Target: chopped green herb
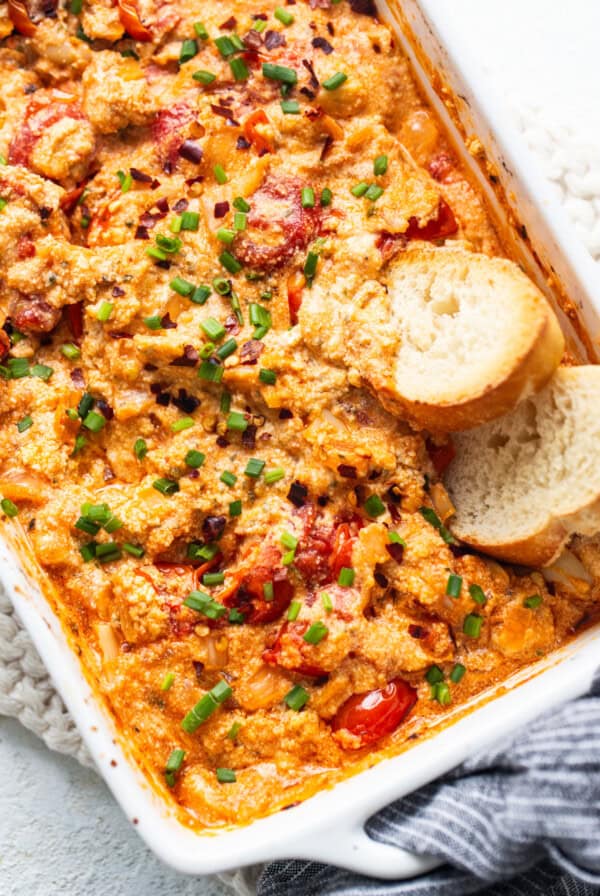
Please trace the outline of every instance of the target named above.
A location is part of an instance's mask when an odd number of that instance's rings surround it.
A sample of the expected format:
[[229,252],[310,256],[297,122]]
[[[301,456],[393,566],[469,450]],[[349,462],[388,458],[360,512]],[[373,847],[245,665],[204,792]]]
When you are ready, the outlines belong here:
[[295,115],[300,114],[300,105],[298,101],[294,99],[285,99],[281,101],[281,109],[284,114],[293,114]]
[[300,685],[296,685],[284,696],[284,701],[290,709],[297,711],[301,710],[310,699],[310,694]]
[[54,371],[53,368],[46,365],[40,364],[34,364],[30,369],[30,375],[41,379],[47,382],[51,377]]
[[483,617],[477,614],[468,614],[465,618],[463,624],[463,631],[467,636],[475,638],[479,637],[483,621]]
[[275,8],[274,13],[274,17],[280,21],[283,25],[288,26],[294,22],[294,18],[293,14],[283,7],[280,6]]
[[184,417],[174,421],[171,425],[171,430],[176,433],[177,432],[183,431],[193,427],[195,422],[193,418],[189,417]]
[[200,326],[206,335],[213,341],[217,341],[223,338],[227,331],[218,320],[210,316],[200,323]]
[[186,465],[194,469],[201,467],[205,460],[205,456],[202,452],[192,449],[187,452],[184,461]]
[[310,626],[303,636],[303,640],[309,644],[316,645],[320,643],[328,634],[328,628],[322,621],[318,620],[310,625]]
[[167,785],[171,788],[175,785],[177,775],[182,765],[185,755],[185,751],[178,748],[172,751],[167,761],[165,768],[165,777]]
[[298,79],[296,71],[290,68],[280,65],[269,63],[263,63],[262,68],[262,72],[264,77],[292,86],[296,84]]
[[215,81],[216,75],[211,72],[204,70],[198,70],[192,74],[192,78],[198,82],[204,85],[208,85]]
[[426,680],[429,684],[434,685],[444,680],[444,674],[441,668],[436,665],[431,665],[428,669],[425,675]]
[[98,561],[103,564],[106,563],[113,562],[121,558],[121,548],[116,542],[105,542],[107,543],[97,544],[95,556]]
[[183,64],[195,57],[198,52],[198,46],[196,40],[192,39],[187,39],[182,42],[179,59],[180,64]]
[[301,193],[301,203],[303,208],[313,208],[315,205],[315,196],[313,188],[309,187],[303,187]]
[[388,156],[384,154],[377,156],[374,162],[373,168],[375,176],[381,176],[387,173],[388,165]]
[[229,37],[225,35],[221,35],[215,39],[215,43],[221,55],[225,58],[232,55],[236,52],[236,48],[233,43]]
[[200,217],[198,212],[192,211],[184,211],[181,215],[181,231],[197,231],[199,226],[199,221]]
[[112,314],[114,308],[114,304],[106,301],[102,301],[97,310],[96,315],[97,320],[101,322],[105,322],[109,320]]
[[165,692],[169,690],[172,686],[175,680],[175,675],[171,672],[167,672],[164,677],[160,686],[161,690]]
[[75,361],[81,357],[81,351],[75,344],[71,343],[67,343],[61,346],[61,352],[66,359]]
[[446,590],[446,594],[454,598],[459,598],[461,593],[462,585],[462,577],[454,574],[450,574],[447,581]]
[[129,172],[126,174],[123,170],[117,171],[117,176],[119,180],[121,188],[121,192],[124,193],[129,192],[132,186],[133,181],[131,173]]
[[224,268],[234,275],[240,272],[243,266],[234,255],[228,251],[224,251],[219,257],[219,261]]
[[167,478],[161,477],[152,483],[153,488],[154,488],[165,496],[169,496],[179,492],[180,488],[178,482]]
[[274,582],[270,581],[263,584],[263,596],[266,602],[271,602],[274,598],[274,588],[273,583]]
[[331,190],[327,187],[322,190],[320,200],[320,204],[322,207],[326,207],[330,206],[332,202],[333,194]]
[[258,478],[262,472],[266,462],[255,458],[251,458],[248,462],[244,471],[245,475],[251,478]]
[[298,545],[298,540],[295,536],[285,530],[281,535],[280,540],[282,546],[290,550],[295,550]]
[[84,562],[89,562],[94,559],[96,555],[96,549],[97,545],[95,541],[90,542],[80,546],[79,550]]
[[236,197],[233,201],[233,206],[238,210],[245,213],[249,212],[251,207],[249,203],[242,197]]
[[222,366],[211,358],[210,360],[204,360],[200,365],[198,369],[198,377],[208,382],[220,383],[222,380],[224,371]]
[[236,774],[234,770],[227,768],[216,768],[216,774],[217,780],[221,783],[232,783],[236,782]]
[[194,304],[204,305],[210,295],[211,291],[209,287],[205,285],[201,285],[196,287],[192,294],[190,295],[190,299]]
[[477,604],[484,605],[487,599],[485,594],[483,590],[480,585],[475,584],[469,585],[469,593],[471,597]]
[[223,584],[225,576],[223,572],[216,572],[212,573],[205,573],[202,577],[202,582],[204,586],[211,587],[217,585]]
[[542,604],[543,600],[541,595],[536,594],[526,598],[523,602],[523,607],[531,609],[536,609]]
[[464,675],[466,671],[465,666],[460,663],[456,663],[453,667],[450,673],[449,677],[452,682],[456,684],[460,682]]
[[375,494],[371,494],[364,503],[364,507],[369,516],[376,517],[381,515],[386,512],[386,507],[379,496]]
[[233,741],[235,740],[242,726],[240,722],[234,722],[229,730],[227,734],[227,738]]
[[245,617],[243,613],[236,608],[234,608],[229,612],[228,620],[230,624],[243,624],[245,621]]
[[450,705],[452,701],[450,689],[447,683],[442,681],[436,684],[432,689],[432,696],[441,706]]
[[236,231],[231,229],[225,228],[219,228],[216,233],[217,239],[226,244],[231,245],[236,235]]
[[264,481],[267,485],[271,485],[285,478],[285,470],[279,466],[278,468],[274,468],[265,472],[264,477]]
[[122,546],[123,550],[127,553],[139,559],[144,556],[144,549],[140,546],[128,542],[124,542]]
[[147,453],[148,449],[146,441],[142,438],[139,438],[135,441],[133,450],[135,455],[138,460],[143,460]]
[[208,719],[217,708],[221,704],[232,695],[232,689],[224,680],[220,680],[211,690],[204,695],[201,699],[185,717],[182,721],[181,726],[187,733],[194,733],[201,724]]
[[11,500],[7,498],[3,498],[0,502],[0,506],[5,515],[10,518],[15,518],[18,514],[18,508]]
[[249,424],[245,415],[239,412],[231,412],[228,417],[226,422],[227,428],[236,431],[243,432],[247,429]]
[[106,424],[106,419],[103,415],[91,410],[82,421],[82,425],[84,426],[92,432],[96,433],[102,430]]
[[162,317],[159,315],[152,315],[154,316],[147,317],[143,319],[143,322],[148,329],[153,330],[158,330],[162,329]]
[[186,598],[183,602],[185,606],[198,612],[213,620],[218,620],[228,613],[227,608],[212,598],[204,592],[193,590]]
[[331,91],[336,89],[340,87],[346,81],[348,76],[342,72],[338,72],[322,82],[322,86],[327,90]]
[[453,536],[443,524],[433,509],[423,506],[418,509],[419,511],[427,522],[428,522],[437,530],[444,541],[448,544],[456,544],[456,541]]
[[355,197],[359,198],[365,195],[365,194],[369,188],[369,184],[363,181],[364,182],[360,182],[351,188],[351,192]]
[[220,481],[231,488],[237,480],[237,476],[230,471],[224,470],[220,477]]
[[234,230],[238,232],[242,232],[246,229],[247,221],[247,214],[243,212],[236,211],[234,215],[234,220],[233,222]]
[[353,585],[355,578],[355,571],[353,568],[343,567],[341,568],[338,579],[338,584],[344,587],[349,587]]
[[235,57],[228,62],[235,80],[238,81],[243,81],[249,78],[250,72],[244,60],[240,57]]
[[276,372],[272,370],[264,368],[261,368],[259,372],[259,380],[263,383],[271,385],[275,384],[277,377]]
[[383,195],[384,191],[382,187],[377,184],[371,184],[365,192],[365,198],[371,201],[375,201]]
[[223,184],[227,183],[228,179],[227,175],[223,167],[219,164],[214,166],[213,171],[215,178],[219,184],[223,185]]
[[290,621],[295,621],[299,614],[302,606],[301,602],[297,600],[294,600],[290,603],[287,614],[287,619]]
[[230,503],[229,506],[229,517],[235,517],[240,516],[242,512],[242,504],[241,500],[237,500]]
[[195,22],[193,27],[196,35],[199,39],[204,40],[208,40],[209,36],[208,32],[205,26],[202,22]]

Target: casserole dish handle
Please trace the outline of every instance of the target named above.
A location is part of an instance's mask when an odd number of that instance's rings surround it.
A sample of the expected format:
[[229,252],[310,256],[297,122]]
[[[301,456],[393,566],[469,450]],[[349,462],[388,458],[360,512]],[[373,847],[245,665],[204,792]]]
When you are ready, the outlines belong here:
[[364,822],[359,822],[350,827],[328,831],[320,830],[313,832],[302,841],[296,844],[295,853],[298,857],[330,864],[353,871],[360,874],[381,879],[396,880],[407,879],[421,875],[443,864],[443,858],[431,855],[419,855],[371,838],[364,829]]

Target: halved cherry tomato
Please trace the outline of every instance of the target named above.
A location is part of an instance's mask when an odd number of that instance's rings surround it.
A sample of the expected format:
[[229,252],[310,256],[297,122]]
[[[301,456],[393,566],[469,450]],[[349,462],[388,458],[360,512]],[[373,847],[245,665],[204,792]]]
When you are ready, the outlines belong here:
[[441,445],[435,445],[429,438],[426,443],[427,452],[438,476],[441,477],[455,456],[455,448],[451,439]]
[[[265,624],[278,619],[290,604],[293,596],[293,587],[288,578],[288,572],[286,568],[281,567],[281,553],[273,544],[266,544],[255,566],[245,573],[236,591],[224,597],[220,596],[226,607],[238,609],[244,616],[246,622],[253,624]],[[273,600],[265,600],[264,587],[270,581],[273,586]]]
[[153,34],[141,21],[135,0],[117,0],[120,20],[127,33],[136,40],[145,42],[153,40]]
[[[309,626],[308,622],[289,622],[284,623],[277,635],[275,642],[263,652],[262,658],[264,662],[270,665],[279,666],[295,673],[310,677],[320,677],[328,673],[316,664],[303,658],[315,648],[304,641],[303,637]],[[282,662],[284,648],[286,641],[299,653],[302,659],[292,666]]]
[[266,112],[262,109],[255,109],[246,119],[243,126],[244,137],[253,144],[259,154],[266,152],[273,153],[273,147],[272,142],[258,131],[256,126],[259,124],[271,124]]
[[440,198],[437,217],[429,221],[425,225],[420,226],[416,218],[410,218],[408,227],[404,235],[408,239],[416,239],[429,241],[433,241],[444,238],[453,234],[458,230],[458,225],[450,207],[443,198]]
[[16,31],[25,36],[31,37],[35,35],[37,26],[30,18],[26,3],[21,0],[8,0],[8,14]]
[[403,721],[414,706],[417,700],[416,690],[405,681],[399,678],[391,681],[383,688],[352,696],[339,708],[332,722],[332,728],[334,732],[345,730],[361,740],[357,748],[372,743],[380,738],[393,732]]

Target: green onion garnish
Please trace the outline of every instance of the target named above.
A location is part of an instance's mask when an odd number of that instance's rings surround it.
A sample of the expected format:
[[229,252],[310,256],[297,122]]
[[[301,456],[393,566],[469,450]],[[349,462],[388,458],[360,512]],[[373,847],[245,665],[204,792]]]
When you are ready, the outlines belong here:
[[449,687],[446,682],[438,682],[432,690],[432,695],[441,706],[450,705],[452,701],[451,693]]
[[191,283],[178,276],[171,280],[169,285],[171,289],[180,295],[187,297],[195,290],[194,284]]
[[217,239],[226,244],[231,245],[236,235],[236,230],[229,229],[225,228],[219,228],[216,233]]
[[206,28],[202,22],[195,22],[193,27],[196,35],[199,39],[205,40],[209,39],[209,35]]
[[196,56],[198,52],[198,45],[194,39],[187,39],[182,42],[179,59],[180,64],[183,64]]
[[82,425],[91,431],[96,433],[102,430],[106,424],[106,419],[103,415],[91,410],[82,421]]
[[171,753],[167,761],[165,768],[165,777],[167,785],[171,788],[175,785],[177,775],[182,765],[185,755],[185,750],[176,747]]
[[360,182],[351,188],[351,192],[355,197],[359,198],[365,195],[365,194],[369,188],[369,184],[363,181],[364,182]]
[[258,478],[261,474],[263,470],[266,462],[255,458],[251,458],[248,462],[244,471],[245,475],[251,478]]
[[205,460],[205,455],[201,452],[194,449],[190,449],[187,453],[184,460],[185,464],[193,469],[197,469],[201,467]]
[[295,621],[299,614],[302,606],[301,602],[297,600],[294,600],[290,603],[287,614],[287,619],[290,621]]
[[216,774],[217,780],[221,783],[232,783],[236,782],[236,774],[234,770],[227,768],[223,768],[221,767],[216,769]]
[[200,285],[194,289],[193,293],[190,295],[190,299],[193,303],[201,305],[205,304],[211,292],[210,287],[204,285]]
[[171,232],[175,233],[179,233],[182,228],[182,219],[181,215],[176,215],[169,224],[169,228]]
[[310,625],[310,626],[303,636],[303,640],[309,644],[316,645],[320,643],[328,634],[328,628],[322,621],[318,620]]
[[117,171],[117,176],[119,180],[121,188],[121,192],[124,193],[128,192],[131,188],[133,181],[131,173],[126,174],[121,170]]
[[526,608],[533,609],[538,608],[542,604],[543,600],[541,595],[536,594],[526,598],[523,602],[523,606]]
[[216,572],[212,573],[205,573],[202,578],[202,582],[205,586],[209,587],[225,583],[224,582],[224,573],[220,572]]
[[463,632],[470,637],[477,638],[480,634],[483,621],[483,617],[477,614],[468,614],[465,618],[463,624]]
[[249,203],[242,197],[236,197],[233,201],[233,205],[237,210],[245,213],[249,212],[251,207]]
[[236,81],[243,81],[248,79],[250,72],[244,60],[240,57],[237,57],[230,60],[229,63],[233,76]]
[[406,547],[406,542],[398,533],[393,530],[388,530],[388,539],[390,543],[394,544],[398,544],[402,546],[402,547]]
[[236,211],[234,215],[234,220],[233,222],[234,230],[240,232],[244,231],[246,229],[247,221],[247,214],[243,212]]
[[144,556],[144,549],[140,546],[128,542],[124,542],[122,546],[123,550],[127,553],[139,559]]
[[96,545],[95,555],[101,564],[112,562],[121,558],[121,548],[116,542],[107,542]]
[[315,205],[315,196],[313,188],[309,187],[303,187],[301,193],[301,203],[303,208],[313,208]]
[[284,696],[284,701],[290,709],[297,711],[301,710],[310,699],[310,694],[301,685],[296,685]]
[[375,176],[380,176],[384,175],[387,171],[388,167],[388,156],[384,154],[377,156],[374,162],[373,168]]
[[220,680],[210,691],[206,693],[190,712],[189,711],[182,721],[181,726],[187,733],[194,733],[201,724],[208,719],[217,708],[221,704],[232,695],[232,689],[224,680]]
[[342,567],[339,574],[338,580],[338,584],[344,587],[349,587],[353,585],[355,578],[355,570],[352,568]]
[[241,271],[242,265],[234,255],[228,251],[224,251],[219,257],[219,261],[224,268],[234,275]]
[[375,201],[383,195],[384,191],[382,187],[377,184],[371,184],[365,192],[365,198],[371,201]]
[[105,322],[109,320],[111,316],[112,312],[114,308],[114,304],[106,301],[102,301],[96,313],[97,320],[101,322]]
[[234,722],[231,727],[227,734],[227,738],[233,741],[236,739],[237,735],[241,729],[242,725],[238,722]]
[[41,379],[47,382],[52,376],[54,371],[52,367],[46,365],[40,364],[36,364],[30,367],[30,375]]
[[221,482],[230,487],[234,485],[237,480],[237,476],[230,471],[226,470],[219,476]]
[[229,413],[231,406],[232,397],[230,393],[226,391],[223,391],[220,398],[220,411],[223,413]]
[[320,198],[320,204],[322,207],[326,207],[330,206],[332,201],[333,195],[332,191],[327,187],[322,190]]
[[137,459],[141,461],[147,455],[148,449],[146,441],[142,438],[139,438],[135,441],[133,450],[135,455]]
[[290,550],[295,550],[298,545],[298,540],[295,536],[285,530],[281,535],[280,540],[282,546]]
[[216,79],[216,75],[211,72],[204,70],[198,70],[192,74],[192,78],[196,81],[204,85],[209,85]]
[[456,663],[453,667],[450,673],[449,678],[453,683],[458,684],[462,679],[466,671],[465,666],[460,663]]
[[79,550],[84,562],[89,562],[95,558],[96,554],[96,550],[97,544],[93,541],[80,546]]
[[18,508],[11,500],[7,498],[3,498],[0,502],[0,506],[2,510],[7,517],[13,518],[18,515]]
[[418,509],[419,511],[427,522],[428,522],[437,530],[444,541],[448,544],[456,544],[456,541],[453,536],[443,524],[433,509],[423,506]]
[[220,52],[221,56],[226,57],[232,55],[237,51],[233,43],[228,36],[224,35],[215,38],[215,44]]
[[459,598],[461,593],[462,585],[462,577],[454,574],[450,574],[448,578],[446,589],[446,594],[454,598]]
[[331,91],[338,88],[346,81],[348,76],[342,72],[337,72],[329,78],[322,82],[322,86],[326,89]]
[[223,167],[219,164],[214,166],[213,171],[215,178],[220,185],[227,183],[228,179],[227,175]]
[[262,305],[255,303],[249,303],[249,312],[250,322],[256,327],[262,327],[269,329],[272,325],[272,320],[270,311]]
[[152,315],[154,316],[147,317],[143,319],[143,322],[148,329],[153,330],[158,330],[162,329],[162,319],[161,315]]
[[249,423],[244,414],[237,412],[231,412],[228,417],[226,423],[228,429],[235,431],[244,432],[248,427]]
[[481,605],[485,604],[487,599],[485,594],[483,590],[480,585],[475,584],[469,585],[469,593],[472,599],[477,603]]
[[173,254],[179,252],[183,245],[180,239],[176,237],[171,237],[161,234],[157,234],[155,237],[155,241],[160,250],[169,254]]
[[241,500],[237,500],[229,503],[229,517],[235,517],[240,516],[242,512],[242,504]]
[[382,514],[386,512],[386,508],[380,497],[375,494],[371,494],[364,503],[364,507],[369,516],[374,517],[380,516]]
[[274,598],[274,588],[273,583],[274,582],[270,581],[263,584],[263,596],[266,602],[271,602]]
[[324,608],[327,613],[332,612],[334,607],[331,597],[326,591],[321,594],[321,600]]
[[163,495],[168,496],[175,494],[180,490],[178,482],[167,478],[161,477],[153,482],[152,486]]
[[285,478],[285,470],[279,466],[278,468],[274,468],[265,472],[264,477],[264,481],[267,485],[271,485]]
[[263,63],[262,68],[263,77],[293,86],[297,83],[297,73],[293,69],[280,65],[269,63]]
[[224,371],[222,365],[212,360],[203,360],[198,369],[197,374],[199,378],[208,382],[220,383],[222,380]]
[[261,368],[259,372],[259,380],[264,383],[271,385],[275,384],[277,377],[276,372],[272,370],[264,368]]
[[183,602],[185,606],[198,612],[213,620],[218,620],[228,613],[227,608],[212,598],[204,592],[193,590],[186,598]]

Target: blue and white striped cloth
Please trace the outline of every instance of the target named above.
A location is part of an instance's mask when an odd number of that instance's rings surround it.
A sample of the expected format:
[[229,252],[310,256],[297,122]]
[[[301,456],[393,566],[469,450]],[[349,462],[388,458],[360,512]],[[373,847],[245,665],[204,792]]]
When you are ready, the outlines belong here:
[[408,881],[380,881],[318,863],[295,860],[268,864],[258,883],[258,896],[459,896],[478,892],[487,896],[589,896],[600,892],[600,678],[589,695],[550,713],[495,748],[474,758],[450,775],[389,806],[369,820],[367,829],[372,838],[416,852],[440,855],[447,864],[425,876]]

